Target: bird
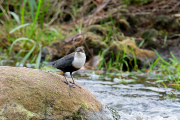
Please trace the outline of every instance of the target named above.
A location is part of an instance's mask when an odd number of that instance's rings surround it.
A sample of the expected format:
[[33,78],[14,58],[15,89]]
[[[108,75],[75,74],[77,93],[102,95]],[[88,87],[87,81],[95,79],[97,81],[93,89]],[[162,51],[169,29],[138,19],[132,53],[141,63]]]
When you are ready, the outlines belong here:
[[[85,52],[83,48],[84,47],[77,47],[75,52],[69,54],[53,62],[51,62],[45,65],[45,66],[49,65],[53,65],[51,66],[54,67],[62,71],[66,81],[63,81],[71,87],[75,87],[72,84],[76,85],[77,86],[80,88],[81,88],[80,86],[76,84],[73,78],[72,73],[73,72],[78,70],[85,64],[86,58]],[[74,82],[70,82],[72,83],[71,85],[66,78],[65,72],[66,74],[66,72],[70,72],[71,77],[73,81]]]

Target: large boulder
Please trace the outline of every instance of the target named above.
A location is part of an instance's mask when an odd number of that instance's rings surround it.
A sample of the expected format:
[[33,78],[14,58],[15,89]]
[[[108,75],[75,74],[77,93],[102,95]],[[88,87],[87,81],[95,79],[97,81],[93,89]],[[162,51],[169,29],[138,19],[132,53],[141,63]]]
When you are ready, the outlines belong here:
[[35,69],[24,68],[10,67],[0,66],[0,119],[15,120],[15,119],[19,120],[40,119],[54,119],[58,120],[69,119],[67,120],[75,119],[77,120],[82,119],[93,120],[95,116],[96,120],[103,119],[102,115],[98,116],[102,113],[102,106],[101,104],[92,93],[78,83],[76,82],[82,88],[77,87],[73,88],[64,83],[64,77],[60,75],[53,73],[48,72]]

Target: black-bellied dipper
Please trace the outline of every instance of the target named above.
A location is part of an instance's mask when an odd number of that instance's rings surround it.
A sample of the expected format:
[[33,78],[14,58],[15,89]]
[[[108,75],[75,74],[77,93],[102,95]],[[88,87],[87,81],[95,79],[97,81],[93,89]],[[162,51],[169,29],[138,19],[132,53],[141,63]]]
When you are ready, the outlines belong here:
[[65,77],[66,81],[63,81],[71,87],[72,87],[74,86],[70,84],[66,78],[65,74],[66,72],[70,72],[71,77],[73,81],[73,83],[71,83],[79,87],[80,89],[81,87],[76,84],[73,78],[72,73],[73,72],[78,70],[84,65],[86,60],[86,56],[84,51],[82,47],[78,47],[77,49],[76,47],[76,51],[70,54],[69,54],[58,60],[47,64],[44,66],[49,65],[51,65],[56,68],[61,70],[62,72],[63,70],[63,76]]

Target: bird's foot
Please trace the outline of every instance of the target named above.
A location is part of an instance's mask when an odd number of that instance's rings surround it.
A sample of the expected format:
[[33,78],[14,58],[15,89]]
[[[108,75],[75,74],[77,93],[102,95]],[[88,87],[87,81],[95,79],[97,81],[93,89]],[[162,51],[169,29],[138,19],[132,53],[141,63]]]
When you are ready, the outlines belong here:
[[63,82],[69,85],[69,86],[75,88],[73,85],[69,84],[69,82],[65,81]]
[[80,88],[82,88],[74,82],[75,83],[71,82],[69,82],[75,85]]

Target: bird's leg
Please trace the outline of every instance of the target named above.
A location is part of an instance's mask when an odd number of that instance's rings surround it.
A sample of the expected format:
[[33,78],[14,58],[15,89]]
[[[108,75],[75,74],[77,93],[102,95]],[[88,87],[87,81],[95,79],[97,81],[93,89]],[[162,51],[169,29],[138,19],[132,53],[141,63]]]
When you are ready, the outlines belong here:
[[80,89],[81,87],[80,86],[76,84],[73,78],[72,73],[71,71],[70,74],[73,81],[73,83],[71,83],[79,87]]
[[64,76],[66,81],[63,82],[67,84],[71,87],[75,87],[74,86],[70,84],[66,78],[65,73],[63,71],[63,76]]

